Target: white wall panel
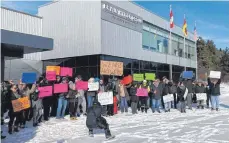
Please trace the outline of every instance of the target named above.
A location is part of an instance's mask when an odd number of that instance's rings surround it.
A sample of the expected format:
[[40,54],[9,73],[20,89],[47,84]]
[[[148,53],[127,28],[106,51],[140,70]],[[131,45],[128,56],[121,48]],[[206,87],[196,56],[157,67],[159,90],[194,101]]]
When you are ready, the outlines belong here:
[[43,36],[49,37],[54,39],[54,47],[52,51],[41,52],[42,60],[53,59],[57,58],[72,57],[86,55],[98,54],[101,53],[101,5],[99,1],[90,2],[88,1],[57,1],[39,8],[38,14],[43,17]]
[[16,32],[24,33],[33,35],[42,36],[42,18],[40,17],[34,16],[20,12],[16,11],[1,7],[1,29],[3,29]]

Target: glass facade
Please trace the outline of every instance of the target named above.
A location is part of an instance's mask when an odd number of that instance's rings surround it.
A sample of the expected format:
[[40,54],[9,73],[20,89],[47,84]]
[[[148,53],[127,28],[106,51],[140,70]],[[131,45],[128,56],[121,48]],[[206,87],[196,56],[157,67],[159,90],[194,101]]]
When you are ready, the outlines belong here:
[[[169,31],[165,30],[153,25],[146,22],[143,23],[142,42],[142,48],[153,52],[158,52],[168,54],[169,44]],[[175,56],[184,57],[192,60],[196,60],[195,48],[195,44],[194,42],[187,39],[185,41],[185,50],[184,47],[184,38],[175,34],[172,33],[171,44],[171,54]]]

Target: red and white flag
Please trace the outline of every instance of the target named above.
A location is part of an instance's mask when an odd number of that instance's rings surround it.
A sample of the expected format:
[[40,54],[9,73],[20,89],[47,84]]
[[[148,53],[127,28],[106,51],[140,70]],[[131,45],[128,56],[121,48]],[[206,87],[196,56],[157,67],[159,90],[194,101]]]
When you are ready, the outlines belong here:
[[174,27],[173,14],[172,9],[170,4],[170,28],[173,28]]

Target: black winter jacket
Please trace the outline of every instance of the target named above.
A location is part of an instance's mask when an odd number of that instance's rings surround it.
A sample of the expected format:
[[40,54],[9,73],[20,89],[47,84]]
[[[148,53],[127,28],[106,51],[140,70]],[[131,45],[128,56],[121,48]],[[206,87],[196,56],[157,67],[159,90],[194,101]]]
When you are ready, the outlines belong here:
[[186,80],[188,81],[184,81],[184,84],[188,90],[188,93],[194,93],[194,86],[192,82],[192,80]]
[[89,129],[97,128],[98,127],[98,123],[100,116],[101,118],[102,112],[102,107],[100,103],[98,102],[94,102],[92,107],[88,108],[87,114],[86,125]]
[[206,93],[206,88],[202,85],[203,86],[196,85],[195,88],[195,93]]
[[209,78],[208,79],[208,83],[210,90],[210,95],[213,96],[219,96],[220,94],[220,87],[221,79],[219,79],[217,83],[214,85],[215,84],[211,82]]
[[138,102],[139,101],[139,97],[137,95],[136,97],[137,89],[137,88],[133,86],[130,88],[131,102]]
[[177,93],[178,95],[179,101],[183,101],[181,102],[185,101],[184,96],[186,88],[185,86],[181,87],[179,85],[177,89]]

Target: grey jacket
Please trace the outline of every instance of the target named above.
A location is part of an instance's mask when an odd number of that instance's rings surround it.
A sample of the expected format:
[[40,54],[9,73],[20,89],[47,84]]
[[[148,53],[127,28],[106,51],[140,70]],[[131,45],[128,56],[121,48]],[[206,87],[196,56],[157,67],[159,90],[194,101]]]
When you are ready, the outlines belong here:
[[[160,99],[161,99],[163,88],[163,84],[161,83],[160,82],[157,88],[155,85],[152,85],[152,87],[151,91],[153,94],[153,99],[159,100]],[[156,91],[156,93],[153,92]]]
[[[129,94],[127,90],[126,86],[124,86],[124,91],[126,99],[128,102],[130,99]],[[120,87],[118,85],[118,100],[120,101],[121,98],[120,93]]]

